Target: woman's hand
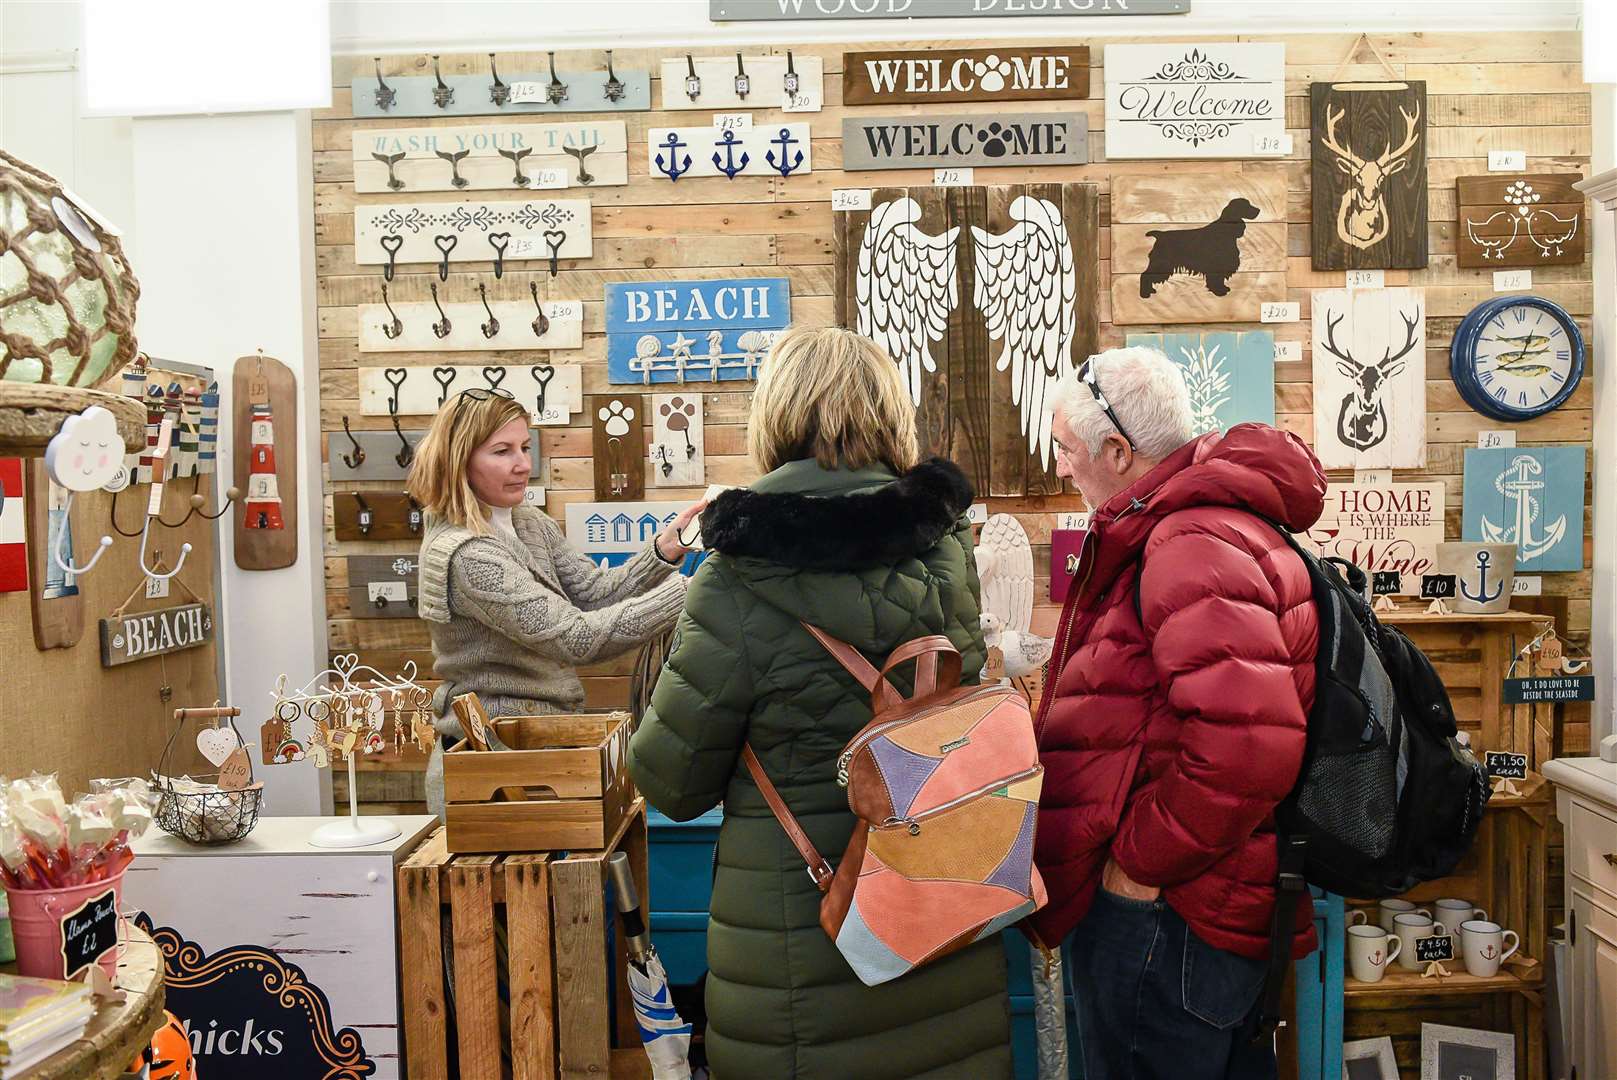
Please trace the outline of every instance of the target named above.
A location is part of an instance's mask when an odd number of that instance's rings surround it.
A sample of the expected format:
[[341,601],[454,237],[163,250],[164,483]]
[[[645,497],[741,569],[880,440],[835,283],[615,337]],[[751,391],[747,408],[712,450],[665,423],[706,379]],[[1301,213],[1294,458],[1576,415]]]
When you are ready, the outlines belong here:
[[1161,896],[1160,887],[1145,886],[1135,882],[1114,862],[1109,857],[1104,867],[1101,887],[1114,895],[1141,901],[1155,901]]
[[698,517],[708,505],[708,499],[702,499],[680,513],[676,519],[659,533],[655,541],[657,552],[662,559],[671,564],[678,564],[695,549],[687,546],[679,539],[690,523]]

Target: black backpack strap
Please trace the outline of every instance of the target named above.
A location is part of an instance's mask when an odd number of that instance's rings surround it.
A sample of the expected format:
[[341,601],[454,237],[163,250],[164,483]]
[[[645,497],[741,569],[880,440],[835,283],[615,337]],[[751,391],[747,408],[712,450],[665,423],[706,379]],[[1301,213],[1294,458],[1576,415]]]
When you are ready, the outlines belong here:
[[1304,870],[1307,841],[1305,837],[1288,837],[1277,833],[1278,863],[1275,904],[1272,915],[1270,933],[1270,954],[1253,1037],[1254,1043],[1271,1040],[1282,1021],[1281,1001],[1294,938],[1295,915],[1298,897],[1306,891]]

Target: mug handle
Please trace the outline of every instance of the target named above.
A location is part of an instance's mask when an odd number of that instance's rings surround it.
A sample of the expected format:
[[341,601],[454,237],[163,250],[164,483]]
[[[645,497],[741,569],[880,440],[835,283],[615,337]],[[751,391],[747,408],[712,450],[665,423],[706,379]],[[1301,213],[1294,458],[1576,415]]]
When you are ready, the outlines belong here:
[[1409,913],[1424,915],[1429,918],[1433,918],[1435,923],[1435,917],[1431,909],[1423,908],[1417,908]]
[[1488,920],[1489,918],[1487,911],[1479,907],[1475,907],[1472,918],[1480,920]]
[[1501,963],[1514,955],[1519,948],[1519,935],[1515,932],[1507,929],[1502,931],[1503,938],[1510,940],[1510,946],[1500,959]]
[[1387,953],[1386,962],[1389,966],[1397,959],[1401,952],[1403,941],[1397,934],[1389,934],[1387,938],[1386,945]]
[[1440,922],[1434,922],[1432,928],[1432,932],[1429,936],[1448,936],[1448,931],[1445,925]]
[[1367,925],[1369,922],[1368,914],[1362,909],[1355,909],[1347,915],[1347,926],[1363,925]]

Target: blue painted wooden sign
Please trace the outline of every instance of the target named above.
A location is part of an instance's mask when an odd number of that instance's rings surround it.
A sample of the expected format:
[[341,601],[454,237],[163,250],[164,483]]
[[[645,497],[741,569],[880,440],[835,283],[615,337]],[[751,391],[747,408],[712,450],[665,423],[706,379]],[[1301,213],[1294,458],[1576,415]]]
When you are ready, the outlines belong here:
[[753,379],[771,343],[790,323],[790,283],[781,277],[680,282],[615,283],[606,285],[606,315],[608,374],[612,384],[641,384]]
[[1180,368],[1189,389],[1196,435],[1212,431],[1222,432],[1239,423],[1248,422],[1275,423],[1274,367],[1274,335],[1268,331],[1151,334],[1127,334],[1126,345],[1148,347],[1162,351]]
[[1584,447],[1510,447],[1466,450],[1464,468],[1463,540],[1490,543],[1513,543],[1517,545],[1516,569],[1525,573],[1582,570],[1584,563],[1584,499],[1586,453]]

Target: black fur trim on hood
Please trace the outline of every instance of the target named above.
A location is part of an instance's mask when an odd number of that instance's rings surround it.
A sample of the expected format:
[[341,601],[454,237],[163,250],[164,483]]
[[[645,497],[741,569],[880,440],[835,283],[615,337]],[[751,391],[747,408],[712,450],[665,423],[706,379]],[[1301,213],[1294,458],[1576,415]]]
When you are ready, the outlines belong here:
[[821,497],[796,493],[760,493],[741,488],[721,493],[702,515],[701,530],[706,547],[727,555],[759,558],[807,570],[850,570],[893,564],[929,550],[954,529],[975,498],[970,482],[956,464],[935,457],[912,468],[897,480],[873,492]]

